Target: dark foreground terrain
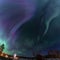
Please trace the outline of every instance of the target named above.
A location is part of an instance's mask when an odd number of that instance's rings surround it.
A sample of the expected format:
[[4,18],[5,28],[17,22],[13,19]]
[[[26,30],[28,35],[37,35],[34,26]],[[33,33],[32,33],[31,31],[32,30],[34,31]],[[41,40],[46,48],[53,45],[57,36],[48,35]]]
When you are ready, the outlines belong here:
[[[56,57],[51,56],[53,57],[50,56],[39,56],[41,55],[37,56],[32,58],[33,57],[28,58],[30,57],[18,57],[20,58],[16,60],[60,60],[59,56],[58,58]],[[1,57],[0,55],[0,60],[15,60],[11,58],[9,58]]]

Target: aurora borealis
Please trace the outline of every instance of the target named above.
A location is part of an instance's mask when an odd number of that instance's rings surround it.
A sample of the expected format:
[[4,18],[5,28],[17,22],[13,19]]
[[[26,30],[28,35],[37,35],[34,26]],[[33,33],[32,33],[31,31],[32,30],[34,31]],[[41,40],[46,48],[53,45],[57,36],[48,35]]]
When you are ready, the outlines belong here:
[[51,1],[47,0],[0,0],[0,44],[3,44],[4,42],[6,49],[4,51],[5,53],[12,54],[16,53],[18,55],[29,56],[33,56],[33,51],[36,54],[40,53],[47,54],[47,51],[50,49],[55,49],[59,50],[60,49],[59,44],[60,46],[59,42],[60,44],[60,0],[49,0]]

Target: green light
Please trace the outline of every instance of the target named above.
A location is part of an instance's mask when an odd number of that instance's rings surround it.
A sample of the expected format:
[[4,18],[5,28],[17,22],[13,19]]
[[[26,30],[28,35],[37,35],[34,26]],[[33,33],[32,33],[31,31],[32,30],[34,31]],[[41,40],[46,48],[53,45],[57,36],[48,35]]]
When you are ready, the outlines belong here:
[[9,45],[7,40],[0,38],[0,45],[4,44],[5,49],[3,51],[4,53],[12,55],[13,53],[14,55],[14,50],[12,51],[9,50]]
[[7,40],[1,39],[0,37],[0,45],[4,44],[5,48],[3,51],[3,52],[8,53],[8,50],[7,52],[9,45],[8,47],[8,43]]
[[22,54],[22,51],[14,50],[10,51],[12,50],[9,50],[9,45],[7,40],[5,39],[0,38],[0,45],[4,44],[5,50],[4,48],[3,53],[10,54],[8,55],[13,55],[14,53],[18,53]]

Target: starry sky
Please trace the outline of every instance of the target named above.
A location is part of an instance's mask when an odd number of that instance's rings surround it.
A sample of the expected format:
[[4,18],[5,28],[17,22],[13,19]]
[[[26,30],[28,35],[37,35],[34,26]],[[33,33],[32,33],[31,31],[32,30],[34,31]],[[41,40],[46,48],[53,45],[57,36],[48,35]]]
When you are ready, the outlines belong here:
[[5,48],[4,52],[12,55],[12,54],[16,53],[17,55],[28,56],[30,57],[33,56],[33,52],[35,55],[39,53],[40,54],[47,54],[48,50],[54,49],[59,50],[60,50],[60,0],[0,0],[0,45],[4,43],[5,44]]

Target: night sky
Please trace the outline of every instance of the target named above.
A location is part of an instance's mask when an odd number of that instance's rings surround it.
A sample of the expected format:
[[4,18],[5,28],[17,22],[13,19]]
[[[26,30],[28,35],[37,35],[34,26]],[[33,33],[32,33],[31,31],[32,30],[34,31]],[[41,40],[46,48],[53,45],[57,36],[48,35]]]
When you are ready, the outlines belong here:
[[56,50],[60,50],[60,0],[0,0],[0,45],[4,43],[5,44],[5,48],[4,52],[9,54],[13,54],[16,53],[17,55],[28,56],[30,57],[33,56],[33,53],[37,54],[39,53],[40,55],[40,53],[44,55],[47,54],[48,50],[54,49]]

